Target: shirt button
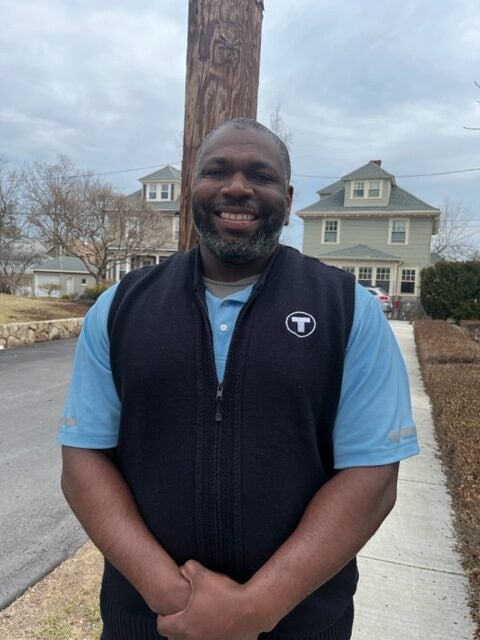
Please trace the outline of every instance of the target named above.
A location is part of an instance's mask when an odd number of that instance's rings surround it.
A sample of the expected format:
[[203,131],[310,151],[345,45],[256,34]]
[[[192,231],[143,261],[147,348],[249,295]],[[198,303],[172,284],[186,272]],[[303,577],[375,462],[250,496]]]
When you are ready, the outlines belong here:
[[228,327],[228,325],[224,323],[220,325],[220,330],[223,332],[227,331]]

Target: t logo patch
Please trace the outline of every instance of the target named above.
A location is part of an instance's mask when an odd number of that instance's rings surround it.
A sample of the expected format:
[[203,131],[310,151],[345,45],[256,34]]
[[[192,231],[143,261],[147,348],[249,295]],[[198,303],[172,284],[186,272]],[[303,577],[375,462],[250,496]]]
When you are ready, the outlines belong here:
[[313,316],[303,311],[297,311],[288,315],[286,319],[286,326],[289,332],[290,332],[298,337],[302,338],[310,336],[314,331],[316,327],[316,322]]

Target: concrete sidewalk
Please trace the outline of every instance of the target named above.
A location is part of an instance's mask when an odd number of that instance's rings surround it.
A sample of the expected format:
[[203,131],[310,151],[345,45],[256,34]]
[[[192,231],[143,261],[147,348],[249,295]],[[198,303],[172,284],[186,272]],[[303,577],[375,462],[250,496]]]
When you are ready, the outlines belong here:
[[412,391],[413,409],[422,450],[421,454],[401,464],[397,505],[381,528],[359,555],[360,584],[355,602],[356,612],[353,640],[473,640],[474,628],[467,605],[467,580],[462,569],[459,557],[454,549],[455,539],[450,497],[447,492],[445,478],[437,457],[429,401],[424,391],[415,349],[412,326],[405,322],[395,321],[391,323],[408,367]]

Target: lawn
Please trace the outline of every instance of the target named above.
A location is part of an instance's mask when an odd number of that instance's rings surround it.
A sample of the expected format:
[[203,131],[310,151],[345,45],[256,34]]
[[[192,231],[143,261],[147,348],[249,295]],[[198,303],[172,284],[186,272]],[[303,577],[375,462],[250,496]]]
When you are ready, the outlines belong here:
[[72,301],[43,298],[32,298],[0,294],[0,324],[16,323],[34,321],[49,320],[79,317],[83,317],[89,309],[89,304],[78,301]]

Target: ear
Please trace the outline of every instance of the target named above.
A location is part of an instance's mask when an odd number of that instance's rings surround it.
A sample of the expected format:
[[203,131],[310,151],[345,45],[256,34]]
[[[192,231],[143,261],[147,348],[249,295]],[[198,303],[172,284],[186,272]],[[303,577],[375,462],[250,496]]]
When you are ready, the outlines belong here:
[[286,197],[287,201],[287,210],[286,210],[284,226],[287,226],[289,223],[290,217],[293,198],[294,189],[292,185],[287,186],[287,193]]

